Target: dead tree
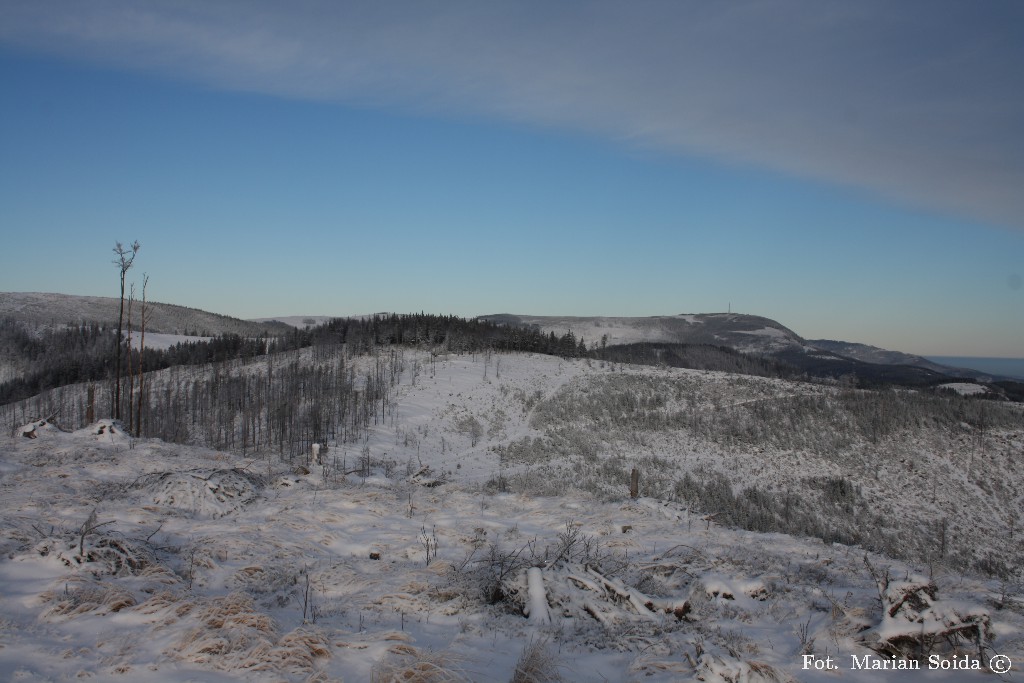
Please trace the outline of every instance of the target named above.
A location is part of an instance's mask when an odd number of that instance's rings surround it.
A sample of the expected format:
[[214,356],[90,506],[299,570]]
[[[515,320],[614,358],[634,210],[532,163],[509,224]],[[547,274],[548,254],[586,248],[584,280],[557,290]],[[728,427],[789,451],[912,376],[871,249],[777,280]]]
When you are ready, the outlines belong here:
[[131,267],[141,245],[136,241],[126,248],[120,242],[116,242],[113,250],[116,257],[112,262],[119,267],[120,277],[120,302],[118,328],[116,342],[115,384],[114,391],[114,419],[120,419],[121,415],[120,409],[121,401],[121,365],[124,310],[124,300],[126,273]]
[[133,282],[130,287],[127,315],[127,332],[126,336],[127,356],[128,398],[129,398],[128,415],[128,434],[133,433],[134,401],[134,377],[132,358],[133,354],[132,343],[133,336],[132,319],[133,306],[135,301],[135,285]]
[[151,314],[147,307],[146,296],[146,289],[148,285],[148,275],[144,274],[143,278],[141,312],[140,313],[140,337],[138,371],[138,399],[136,409],[135,430],[137,438],[141,437],[142,419],[142,404],[144,399],[143,382],[143,359],[145,339],[145,331],[148,320]]

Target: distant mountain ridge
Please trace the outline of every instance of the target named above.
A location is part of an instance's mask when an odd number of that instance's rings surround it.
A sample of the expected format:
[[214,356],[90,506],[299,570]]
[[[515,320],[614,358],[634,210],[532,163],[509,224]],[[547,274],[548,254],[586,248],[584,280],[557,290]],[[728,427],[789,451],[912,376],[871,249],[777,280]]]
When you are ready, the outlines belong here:
[[[105,325],[116,325],[118,317],[119,299],[112,297],[83,296],[53,293],[0,292],[0,317],[12,319],[36,325],[59,325],[83,323],[97,323]],[[223,334],[236,334],[241,336],[280,335],[289,333],[293,328],[282,322],[253,322],[183,306],[149,301],[146,306],[150,315],[147,331],[157,333],[204,336],[217,336]],[[134,326],[138,327],[137,311]]]
[[583,337],[588,345],[606,340],[608,345],[620,345],[645,342],[706,344],[729,347],[741,352],[762,355],[773,354],[785,350],[804,349],[806,342],[794,332],[776,321],[760,316],[735,313],[705,313],[644,317],[606,317],[540,316],[505,314],[479,316],[485,320],[505,324],[536,326],[544,332],[554,332],[557,336],[571,330],[577,339]]
[[535,326],[542,330],[560,335],[570,331],[578,338],[583,336],[588,346],[605,340],[608,346],[623,346],[635,344],[705,344],[730,348],[741,353],[775,359],[812,375],[839,377],[847,373],[872,381],[923,384],[935,383],[950,378],[970,379],[987,382],[1012,379],[979,371],[942,365],[918,356],[857,343],[828,340],[807,340],[777,321],[760,316],[732,312],[642,317],[604,317],[540,316],[513,314],[485,315],[480,318],[503,324]]
[[953,377],[975,379],[983,381],[995,381],[1015,378],[968,368],[964,368],[938,363],[921,356],[888,350],[865,344],[833,340],[817,339],[807,341],[811,345],[843,356],[870,363],[889,365],[905,365],[927,369]]
[[[541,316],[507,313],[478,316],[479,319],[505,325],[532,327],[559,337],[570,331],[577,340],[584,340],[588,348],[604,345],[621,347],[638,344],[679,344],[716,346],[781,362],[812,375],[838,377],[849,374],[871,381],[930,384],[953,378],[990,382],[1016,379],[975,370],[944,365],[918,356],[859,343],[831,340],[807,340],[779,322],[762,316],[729,312],[640,317],[618,316]],[[280,335],[329,320],[331,316],[289,316],[256,320],[244,320],[174,304],[147,302],[152,315],[146,331],[171,335],[215,336],[228,333],[251,337],[263,334]],[[115,325],[118,313],[118,298],[83,296],[52,293],[0,293],[0,317],[17,320],[36,325],[61,325],[84,322]]]

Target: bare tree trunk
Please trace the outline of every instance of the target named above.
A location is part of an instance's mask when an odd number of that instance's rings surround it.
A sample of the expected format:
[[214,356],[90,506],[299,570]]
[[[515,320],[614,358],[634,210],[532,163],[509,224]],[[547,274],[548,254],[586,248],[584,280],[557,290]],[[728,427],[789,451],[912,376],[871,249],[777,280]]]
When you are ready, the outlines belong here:
[[128,431],[130,435],[133,430],[134,383],[134,377],[132,363],[132,310],[135,297],[135,287],[133,283],[130,288],[127,316],[127,360],[128,394],[129,401],[128,410]]
[[135,428],[136,432],[136,437],[141,437],[142,423],[142,405],[144,398],[143,384],[144,380],[143,369],[143,360],[145,337],[145,331],[147,322],[148,312],[146,302],[146,289],[148,285],[148,275],[144,274],[143,278],[142,299],[142,305],[140,317],[141,327],[139,356],[138,371],[138,379],[139,395],[136,410]]
[[121,388],[120,388],[122,344],[123,317],[124,311],[124,291],[125,271],[121,271],[120,298],[120,303],[119,320],[116,341],[116,362],[114,392],[114,419],[120,419],[120,414]]
[[117,258],[112,262],[120,268],[120,302],[118,328],[116,342],[116,364],[113,404],[114,419],[121,419],[121,371],[122,341],[124,310],[124,295],[126,275],[131,266],[140,246],[139,242],[135,240],[129,248],[125,248],[120,242],[116,242],[113,250]]

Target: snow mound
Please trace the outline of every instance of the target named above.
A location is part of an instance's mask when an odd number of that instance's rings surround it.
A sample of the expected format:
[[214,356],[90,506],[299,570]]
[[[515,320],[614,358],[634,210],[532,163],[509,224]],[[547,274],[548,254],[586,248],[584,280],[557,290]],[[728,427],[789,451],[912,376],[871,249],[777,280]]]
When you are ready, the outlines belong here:
[[739,579],[715,572],[709,572],[700,577],[699,581],[694,583],[691,592],[702,592],[709,599],[716,599],[745,602],[751,599],[757,601],[765,601],[767,594],[767,590],[764,584],[757,578]]
[[212,518],[225,516],[242,508],[256,499],[265,485],[261,477],[238,468],[228,469],[201,469],[179,472],[161,472],[150,475],[141,480],[140,486],[150,495],[153,503]]
[[17,428],[16,432],[23,438],[34,439],[39,438],[40,435],[49,435],[60,431],[55,425],[46,419],[41,419],[23,425]]
[[129,432],[120,421],[109,419],[101,419],[97,421],[73,432],[76,439],[90,439],[102,443],[115,443],[121,439],[126,439],[130,438]]

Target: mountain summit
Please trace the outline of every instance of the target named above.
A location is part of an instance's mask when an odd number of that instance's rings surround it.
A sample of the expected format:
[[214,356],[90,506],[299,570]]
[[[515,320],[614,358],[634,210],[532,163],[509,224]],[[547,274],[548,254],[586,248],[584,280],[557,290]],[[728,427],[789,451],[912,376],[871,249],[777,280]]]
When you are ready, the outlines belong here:
[[553,332],[558,336],[570,331],[578,338],[583,338],[588,345],[605,341],[607,345],[620,345],[647,342],[693,344],[705,344],[729,347],[741,352],[758,355],[773,355],[785,350],[800,350],[807,347],[806,342],[794,332],[776,321],[760,316],[735,313],[706,313],[645,317],[596,317],[540,316],[505,314],[482,316],[485,320],[504,324],[534,326],[545,332]]

